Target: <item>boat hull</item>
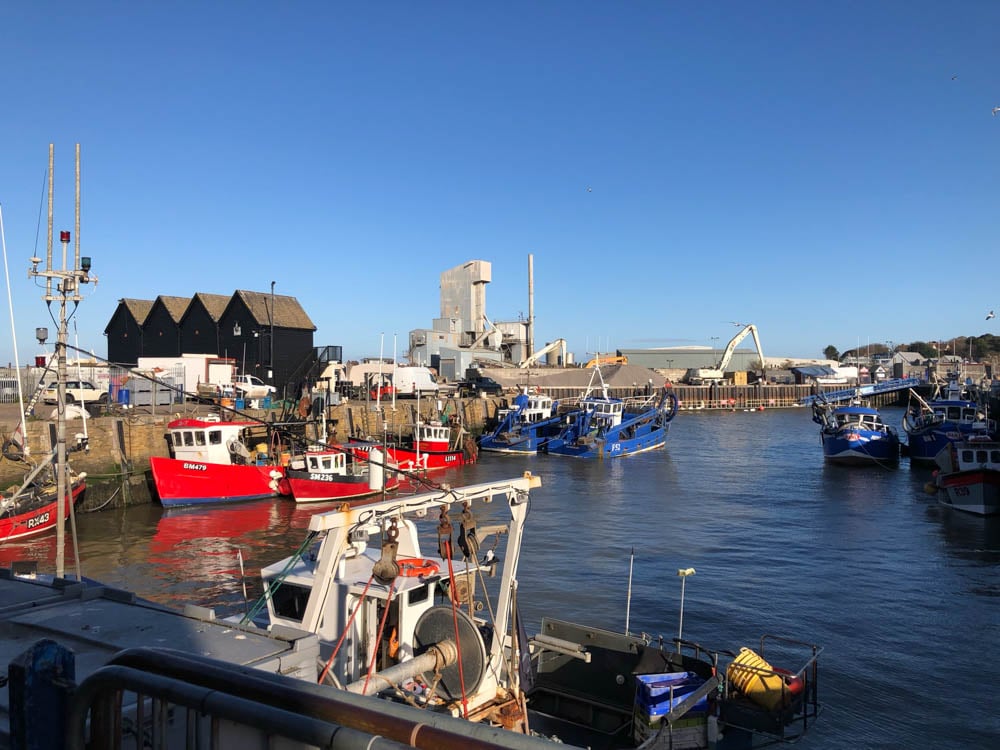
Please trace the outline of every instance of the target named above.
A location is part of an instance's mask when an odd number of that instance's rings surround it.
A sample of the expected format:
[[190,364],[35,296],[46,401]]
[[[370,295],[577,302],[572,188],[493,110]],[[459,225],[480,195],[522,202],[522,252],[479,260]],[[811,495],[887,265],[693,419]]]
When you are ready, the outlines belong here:
[[[55,491],[48,491],[37,497],[28,499],[23,504],[0,517],[0,542],[10,541],[40,534],[55,528],[58,522],[58,505]],[[71,494],[73,506],[79,501],[86,488],[85,480],[78,480],[73,484]],[[69,516],[70,507],[69,503],[63,503],[63,521]]]
[[844,465],[877,465],[898,463],[900,452],[899,438],[890,433],[873,432],[861,430],[847,433],[824,434],[822,439],[825,459],[829,462]]
[[271,498],[280,495],[278,483],[284,473],[283,468],[270,465],[252,465],[222,464],[184,460],[156,456],[150,458],[150,468],[160,502],[165,507],[221,503]]
[[[381,487],[371,488],[368,475],[350,476],[335,476],[320,478],[305,471],[290,470],[282,481],[283,484],[287,483],[288,491],[297,503],[341,501],[351,501],[381,495],[383,491]],[[399,478],[395,475],[385,477],[384,492],[391,492],[399,488]]]
[[908,432],[908,454],[910,461],[929,465],[934,463],[936,456],[944,449],[950,445],[958,443],[968,439],[973,433],[972,428],[954,426],[942,426],[938,428]]
[[549,454],[579,458],[613,458],[636,454],[660,448],[666,444],[670,425],[669,421],[661,427],[648,430],[629,438],[623,438],[619,429],[605,437],[579,438],[569,441],[558,438],[551,439],[543,446],[543,450]]
[[983,516],[990,516],[1000,514],[1000,471],[992,469],[973,469],[938,475],[937,482],[939,503],[966,512]]
[[403,471],[434,471],[462,466],[473,461],[461,450],[418,450],[404,446],[382,445],[373,442],[352,440],[345,447],[356,459],[367,460],[372,449],[379,449],[386,455],[386,462]]

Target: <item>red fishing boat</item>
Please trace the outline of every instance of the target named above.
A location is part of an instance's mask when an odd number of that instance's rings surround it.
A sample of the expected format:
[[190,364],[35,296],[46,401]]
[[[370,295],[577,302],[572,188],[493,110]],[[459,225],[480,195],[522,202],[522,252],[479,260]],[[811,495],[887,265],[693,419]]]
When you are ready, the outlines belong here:
[[437,424],[417,423],[411,436],[397,438],[384,444],[374,439],[351,437],[346,447],[356,458],[367,459],[369,452],[376,448],[384,451],[387,461],[404,471],[429,471],[457,467],[477,460],[477,449],[474,439],[463,428]]
[[[57,500],[58,492],[55,482],[47,482],[41,483],[28,482],[19,490],[9,495],[0,494],[0,543],[42,533],[55,528],[58,522],[59,512]],[[68,494],[75,506],[86,489],[86,472],[71,476]],[[62,507],[64,521],[69,516],[70,504],[63,502]]]
[[267,432],[267,426],[254,421],[224,421],[215,415],[199,418],[184,418],[171,421],[166,428],[171,457],[150,457],[150,468],[161,504],[166,507],[272,498],[280,494],[279,480],[284,476],[287,458],[276,438]]
[[337,501],[345,501],[353,505],[355,500],[376,496],[398,489],[400,480],[395,472],[386,470],[385,459],[377,447],[365,456],[366,461],[337,448],[307,451],[303,457],[293,459],[279,485],[283,493],[292,495],[297,503]]

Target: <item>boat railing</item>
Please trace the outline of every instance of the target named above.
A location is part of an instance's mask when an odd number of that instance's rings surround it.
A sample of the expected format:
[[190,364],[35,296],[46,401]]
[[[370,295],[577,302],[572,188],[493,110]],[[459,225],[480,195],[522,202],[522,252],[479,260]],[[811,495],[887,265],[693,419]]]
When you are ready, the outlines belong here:
[[[296,748],[319,747],[343,750],[360,747],[385,750],[436,746],[461,747],[475,750],[495,747],[495,728],[401,704],[375,700],[308,681],[167,649],[137,648],[121,652],[72,689],[64,734],[66,749],[83,750],[87,747],[117,747],[132,742],[154,747],[191,748],[263,745]],[[503,744],[524,750],[534,750],[552,746],[542,739],[512,733]]]

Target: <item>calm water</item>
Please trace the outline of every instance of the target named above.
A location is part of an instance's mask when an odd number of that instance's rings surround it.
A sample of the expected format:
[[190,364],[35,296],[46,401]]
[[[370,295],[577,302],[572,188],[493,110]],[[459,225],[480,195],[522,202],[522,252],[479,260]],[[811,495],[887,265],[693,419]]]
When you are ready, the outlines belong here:
[[[545,457],[518,458],[486,455],[480,464],[440,477],[456,485],[515,476],[528,469],[543,477],[543,488],[533,492],[521,561],[519,599],[532,624],[544,614],[624,630],[629,553],[636,550],[630,630],[672,636],[677,631],[680,593],[678,567],[697,568],[685,591],[684,636],[725,649],[751,644],[765,631],[822,644],[820,690],[827,710],[801,746],[811,748],[1000,747],[998,654],[1000,640],[1000,522],[951,512],[922,490],[930,470],[911,469],[905,459],[898,470],[826,467],[816,426],[805,408],[757,413],[680,413],[665,450],[605,463]],[[167,514],[157,505],[83,515],[78,520],[84,574],[161,602],[213,605],[223,614],[243,610],[243,598],[237,549],[243,554],[251,597],[260,592],[255,576],[260,567],[288,555],[302,540],[313,509],[277,501]],[[55,536],[1,551],[2,559],[34,557],[49,571],[53,569]],[[897,425],[902,412],[884,410],[888,419]]]

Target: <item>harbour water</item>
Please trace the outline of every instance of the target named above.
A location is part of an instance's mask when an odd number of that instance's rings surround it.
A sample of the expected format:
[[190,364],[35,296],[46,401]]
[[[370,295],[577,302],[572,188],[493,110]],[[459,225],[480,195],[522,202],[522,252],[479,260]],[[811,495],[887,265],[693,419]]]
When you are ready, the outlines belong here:
[[[991,748],[1000,746],[998,655],[1000,636],[1000,521],[957,514],[923,491],[931,470],[912,469],[904,458],[897,469],[825,466],[817,429],[806,408],[758,412],[682,412],[674,422],[667,449],[615,461],[593,462],[544,456],[526,458],[484,455],[480,464],[434,477],[456,485],[516,476],[527,469],[542,477],[543,488],[533,491],[520,566],[519,601],[533,630],[543,614],[623,631],[630,555],[635,550],[629,630],[673,637],[679,626],[680,568],[696,568],[685,587],[683,637],[720,648],[751,647],[763,632],[796,637],[822,645],[820,692],[826,711],[800,746],[808,748]],[[313,507],[273,501],[167,512],[155,505],[79,515],[77,521],[83,574],[169,605],[192,603],[216,607],[220,615],[243,611],[242,556],[248,597],[259,595],[258,568],[291,554],[303,539]],[[54,569],[55,535],[0,549],[0,560],[37,559],[41,570]],[[899,425],[901,410],[885,409],[886,421]]]

